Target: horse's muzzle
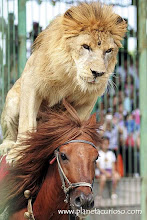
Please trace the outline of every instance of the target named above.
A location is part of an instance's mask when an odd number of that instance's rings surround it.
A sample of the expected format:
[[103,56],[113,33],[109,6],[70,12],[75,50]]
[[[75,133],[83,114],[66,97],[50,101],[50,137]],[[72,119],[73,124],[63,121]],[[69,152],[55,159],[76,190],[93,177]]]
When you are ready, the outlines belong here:
[[74,209],[78,209],[91,210],[94,206],[94,197],[92,193],[91,193],[87,195],[83,193],[85,192],[80,192],[78,195],[73,198],[71,198],[71,205]]

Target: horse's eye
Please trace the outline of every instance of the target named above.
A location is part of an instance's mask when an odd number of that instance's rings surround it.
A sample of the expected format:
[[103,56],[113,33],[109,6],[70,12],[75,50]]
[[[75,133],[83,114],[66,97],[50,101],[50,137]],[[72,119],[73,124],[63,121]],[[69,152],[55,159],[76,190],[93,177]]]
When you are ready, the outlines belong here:
[[95,161],[99,159],[98,158],[100,157],[99,153],[98,155],[95,160]]
[[82,45],[84,49],[90,50],[91,49],[90,46],[86,45],[88,44],[84,44]]
[[67,160],[68,159],[66,155],[67,154],[61,153],[61,159],[63,160]]
[[112,48],[110,48],[104,53],[108,53],[112,52]]

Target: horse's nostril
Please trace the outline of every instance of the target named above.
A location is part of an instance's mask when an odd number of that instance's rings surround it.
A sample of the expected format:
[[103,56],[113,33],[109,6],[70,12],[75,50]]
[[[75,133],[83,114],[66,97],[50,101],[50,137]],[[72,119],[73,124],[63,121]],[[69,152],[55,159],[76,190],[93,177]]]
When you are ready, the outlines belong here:
[[93,194],[87,195],[86,195],[83,193],[82,193],[77,197],[75,198],[75,202],[74,203],[76,208],[78,208],[82,207],[84,209],[92,209],[94,206],[94,199]]
[[76,197],[74,203],[75,207],[79,209],[79,208],[88,209],[92,209],[94,206],[94,199],[93,194],[86,195],[83,193],[80,194],[80,195]]
[[77,207],[81,207],[81,205],[82,205],[80,196],[76,198],[75,201],[75,206]]
[[89,208],[92,209],[94,206],[94,200],[89,204]]
[[89,209],[92,209],[94,206],[94,199],[93,194],[90,194],[87,198],[87,204]]

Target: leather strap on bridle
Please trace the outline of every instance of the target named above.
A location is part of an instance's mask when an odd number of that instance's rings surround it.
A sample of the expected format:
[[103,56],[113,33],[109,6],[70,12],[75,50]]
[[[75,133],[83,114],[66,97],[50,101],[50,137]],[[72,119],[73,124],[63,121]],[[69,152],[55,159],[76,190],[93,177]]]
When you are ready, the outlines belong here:
[[63,144],[57,147],[59,148],[57,148],[58,150],[61,146],[66,145],[70,143],[86,143],[92,146],[96,149],[98,148],[92,143],[92,142],[84,140],[76,139],[78,140],[74,140],[68,141]]
[[[82,186],[90,187],[92,190],[93,184],[89,183],[85,182],[71,183],[67,177],[66,176],[61,166],[59,158],[59,149],[62,145],[66,145],[70,143],[84,143],[88,144],[92,146],[96,149],[97,149],[95,145],[91,142],[84,140],[77,140],[79,139],[75,140],[68,141],[58,147],[55,151],[55,156],[57,160],[59,173],[61,179],[63,191],[64,191],[66,197],[64,201],[66,203],[68,203],[69,197],[69,193],[71,189]],[[67,187],[66,188],[66,183],[69,186]]]

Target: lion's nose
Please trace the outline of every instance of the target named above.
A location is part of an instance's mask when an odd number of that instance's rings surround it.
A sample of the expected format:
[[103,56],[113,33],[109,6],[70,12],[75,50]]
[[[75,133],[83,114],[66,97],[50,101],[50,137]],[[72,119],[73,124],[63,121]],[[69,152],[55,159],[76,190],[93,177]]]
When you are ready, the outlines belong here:
[[103,75],[104,75],[105,72],[99,72],[92,70],[91,69],[92,75],[93,73],[94,78],[101,77]]

